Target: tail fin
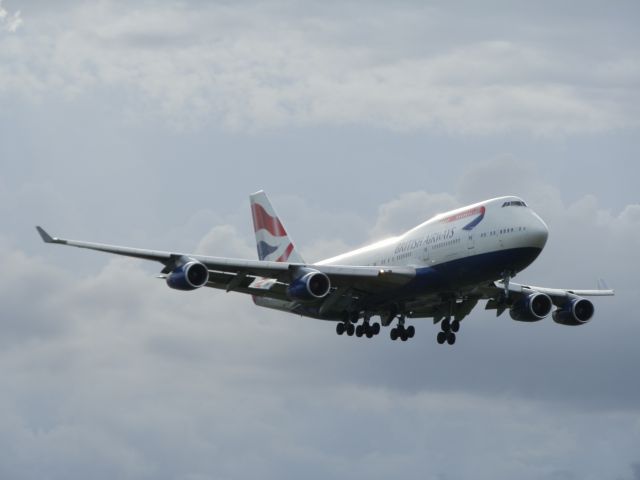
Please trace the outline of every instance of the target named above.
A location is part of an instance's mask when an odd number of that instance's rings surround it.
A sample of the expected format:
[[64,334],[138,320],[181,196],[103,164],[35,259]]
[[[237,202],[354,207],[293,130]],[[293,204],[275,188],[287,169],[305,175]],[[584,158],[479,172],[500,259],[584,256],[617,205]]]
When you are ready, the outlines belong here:
[[256,240],[258,255],[259,259],[280,262],[305,263],[298,252],[263,190],[250,195],[250,200]]

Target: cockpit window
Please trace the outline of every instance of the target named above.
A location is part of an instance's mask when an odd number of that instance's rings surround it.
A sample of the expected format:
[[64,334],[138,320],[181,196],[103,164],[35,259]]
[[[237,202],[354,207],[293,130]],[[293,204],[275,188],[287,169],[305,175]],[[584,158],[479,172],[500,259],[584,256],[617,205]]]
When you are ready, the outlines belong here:
[[503,203],[502,207],[518,206],[527,207],[526,203],[523,201],[508,201]]

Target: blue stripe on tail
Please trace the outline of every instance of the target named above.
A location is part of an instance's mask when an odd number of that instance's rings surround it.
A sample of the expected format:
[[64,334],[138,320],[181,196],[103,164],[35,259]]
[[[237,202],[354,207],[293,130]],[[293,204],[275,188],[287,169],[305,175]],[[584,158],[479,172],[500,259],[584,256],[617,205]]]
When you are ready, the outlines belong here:
[[272,246],[263,241],[259,241],[257,245],[258,256],[260,260],[264,260],[265,258],[277,250],[279,248],[276,246]]

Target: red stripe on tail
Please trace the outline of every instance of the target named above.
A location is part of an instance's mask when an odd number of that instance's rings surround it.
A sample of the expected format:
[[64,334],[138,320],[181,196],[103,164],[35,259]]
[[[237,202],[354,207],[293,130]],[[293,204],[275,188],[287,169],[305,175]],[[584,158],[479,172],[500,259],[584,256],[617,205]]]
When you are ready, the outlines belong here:
[[290,242],[284,253],[276,260],[274,261],[279,262],[286,262],[291,254],[294,248],[293,244],[291,243]]
[[254,224],[254,227],[256,232],[261,229],[265,229],[274,236],[281,237],[288,235],[278,218],[273,217],[267,213],[261,205],[255,203],[251,205]]

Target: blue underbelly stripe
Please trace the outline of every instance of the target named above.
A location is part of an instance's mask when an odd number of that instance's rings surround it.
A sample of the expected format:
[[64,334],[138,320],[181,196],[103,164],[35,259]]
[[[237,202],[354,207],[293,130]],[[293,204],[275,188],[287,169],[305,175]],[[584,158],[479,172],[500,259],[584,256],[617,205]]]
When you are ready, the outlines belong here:
[[430,293],[434,291],[456,289],[475,284],[494,281],[500,279],[505,270],[519,272],[532,263],[540,253],[542,249],[531,247],[518,248],[484,253],[458,259],[428,267],[417,268],[416,279],[400,290],[407,289],[407,293]]

